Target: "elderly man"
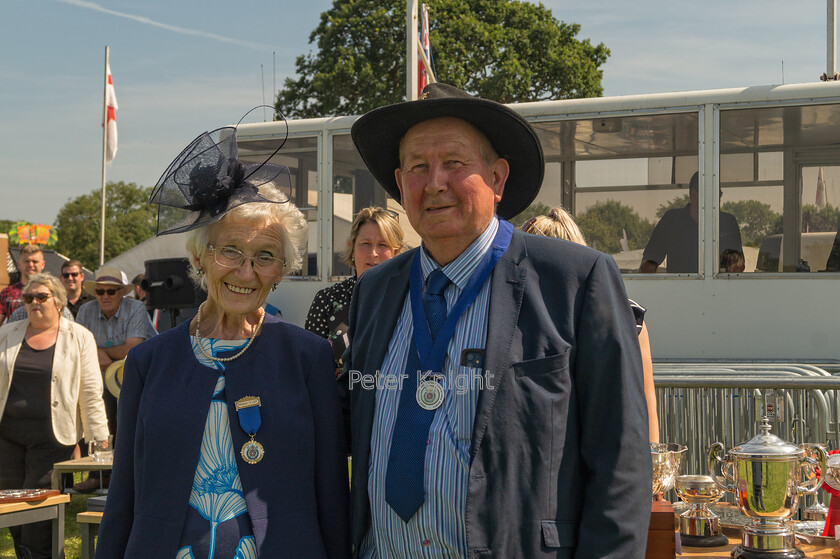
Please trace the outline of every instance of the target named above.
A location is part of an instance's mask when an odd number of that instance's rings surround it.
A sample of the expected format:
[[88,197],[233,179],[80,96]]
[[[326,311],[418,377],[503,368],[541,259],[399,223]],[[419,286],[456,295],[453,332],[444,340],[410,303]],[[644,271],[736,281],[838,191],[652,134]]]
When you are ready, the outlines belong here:
[[[114,267],[105,266],[97,270],[94,280],[83,281],[84,290],[95,299],[82,305],[76,316],[76,322],[88,328],[93,334],[97,344],[100,368],[104,374],[112,363],[124,359],[130,349],[145,340],[157,334],[149,318],[144,304],[134,299],[124,297],[130,285],[124,272]],[[106,390],[103,395],[110,432],[117,438],[117,400],[113,394]],[[100,487],[99,475],[92,471],[90,477],[74,485],[73,489],[80,492],[88,492]],[[101,485],[107,487],[110,475],[104,474]]]
[[545,164],[535,130],[513,110],[444,84],[430,84],[420,100],[378,108],[354,123],[352,137],[372,175],[402,204],[423,245],[366,272],[357,282],[350,313],[351,348],[345,355],[351,419],[353,468],[351,501],[354,553],[361,558],[458,557],[636,558],[644,555],[650,508],[651,467],[640,353],[632,314],[617,267],[610,257],[579,245],[521,233],[505,221],[527,208],[539,191]]
[[[143,303],[125,296],[126,290],[130,285],[124,272],[116,268],[105,266],[96,271],[94,280],[83,281],[84,290],[96,299],[82,305],[77,314],[76,321],[91,330],[97,343],[100,368],[103,372],[114,362],[124,359],[131,348],[156,334]],[[110,432],[116,434],[116,399],[106,390],[105,400]]]
[[10,317],[16,309],[23,306],[21,298],[22,289],[28,282],[30,275],[43,271],[45,263],[43,252],[40,246],[36,244],[29,244],[21,247],[17,264],[20,271],[20,281],[10,285],[0,292],[0,324]]

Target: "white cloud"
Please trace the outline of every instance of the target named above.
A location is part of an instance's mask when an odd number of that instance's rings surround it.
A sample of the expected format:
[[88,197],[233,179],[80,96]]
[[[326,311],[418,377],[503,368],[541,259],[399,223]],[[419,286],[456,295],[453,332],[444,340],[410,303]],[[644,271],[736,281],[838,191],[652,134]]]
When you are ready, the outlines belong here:
[[117,11],[106,8],[96,3],[85,0],[56,0],[58,2],[115,16],[128,19],[133,21],[181,34],[201,37],[217,41],[234,44],[255,50],[271,52],[272,47],[266,45],[235,39],[229,37],[193,29],[167,24],[153,20],[144,16],[135,15]]

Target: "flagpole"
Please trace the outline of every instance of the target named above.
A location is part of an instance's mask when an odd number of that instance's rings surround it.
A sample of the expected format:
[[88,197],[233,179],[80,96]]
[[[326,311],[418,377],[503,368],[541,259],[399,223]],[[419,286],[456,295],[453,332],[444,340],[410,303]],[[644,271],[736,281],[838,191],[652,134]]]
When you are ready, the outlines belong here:
[[417,100],[418,95],[418,56],[417,49],[418,23],[418,0],[406,0],[406,98],[407,101]]
[[104,263],[105,235],[106,201],[106,168],[107,146],[107,131],[108,127],[107,116],[108,78],[109,54],[109,46],[105,46],[105,60],[103,98],[102,122],[103,126],[102,155],[102,174],[101,216],[100,239],[100,256],[99,263],[101,267]]

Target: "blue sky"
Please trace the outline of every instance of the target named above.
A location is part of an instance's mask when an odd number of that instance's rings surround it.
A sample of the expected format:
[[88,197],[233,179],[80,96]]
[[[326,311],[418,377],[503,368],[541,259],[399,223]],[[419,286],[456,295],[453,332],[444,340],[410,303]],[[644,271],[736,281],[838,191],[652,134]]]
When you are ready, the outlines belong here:
[[[118,102],[119,151],[108,171],[108,179],[152,186],[166,166],[190,140],[203,131],[234,122],[248,109],[263,103],[262,64],[266,101],[271,105],[273,81],[280,87],[285,77],[294,75],[294,58],[313,49],[307,42],[322,13],[331,7],[332,0],[221,2],[217,0],[97,0],[3,0],[0,21],[0,170],[0,219],[21,219],[52,224],[60,207],[72,198],[101,187],[101,102],[105,44],[111,48],[111,66]],[[603,69],[605,96],[774,84],[784,83],[813,82],[826,70],[826,3],[822,0],[659,1],[549,0],[543,2],[559,20],[581,24],[580,37],[607,44],[613,53]]]

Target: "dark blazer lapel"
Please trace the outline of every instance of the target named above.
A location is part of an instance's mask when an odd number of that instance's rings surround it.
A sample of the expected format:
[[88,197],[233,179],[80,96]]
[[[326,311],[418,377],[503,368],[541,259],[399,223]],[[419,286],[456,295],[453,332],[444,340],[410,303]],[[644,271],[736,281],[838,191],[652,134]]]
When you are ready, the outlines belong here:
[[[414,251],[410,251],[366,272],[371,275],[358,280],[351,305],[351,348],[350,369],[363,374],[378,375],[408,291],[410,267]],[[352,538],[354,545],[359,545],[367,532],[370,520],[370,506],[367,493],[368,477],[368,464],[376,398],[376,391],[363,389],[358,384],[350,390],[352,454],[355,466],[352,470],[351,515],[353,519]],[[363,308],[369,315],[355,316],[359,308]],[[363,299],[361,306],[358,299],[361,295]],[[360,296],[359,286],[363,288]]]
[[485,352],[485,385],[478,398],[471,441],[470,459],[473,460],[486,430],[497,392],[510,365],[510,350],[514,332],[517,327],[519,313],[524,293],[525,267],[520,264],[527,254],[521,232],[515,230],[509,248],[495,266],[491,276],[491,288],[488,319],[488,331]]
[[[364,335],[366,339],[365,347],[369,348],[365,355],[352,361],[361,364],[360,373],[379,375],[390,341],[394,330],[408,291],[410,269],[412,258],[407,256],[383,271],[388,273],[386,277],[374,279],[372,289],[368,285],[368,296],[379,299],[379,304],[372,306],[367,303],[366,308],[374,308],[375,311],[370,318],[358,317],[357,322],[367,322]],[[358,436],[364,448],[362,450],[364,455],[368,455],[375,405],[375,390],[360,390],[356,402],[360,414],[353,419],[360,421],[359,430],[352,435]]]

